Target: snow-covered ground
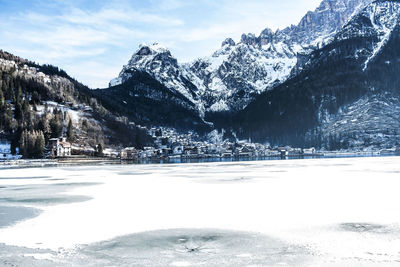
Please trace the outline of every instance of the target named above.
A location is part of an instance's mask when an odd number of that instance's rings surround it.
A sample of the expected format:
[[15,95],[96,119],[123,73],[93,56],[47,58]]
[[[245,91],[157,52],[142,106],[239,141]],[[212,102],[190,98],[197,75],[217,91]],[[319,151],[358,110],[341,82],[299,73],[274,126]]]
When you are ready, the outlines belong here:
[[0,265],[35,266],[165,266],[400,266],[400,175],[400,157],[383,157],[379,158],[330,159],[163,165],[88,166],[65,168],[12,169],[0,171],[0,225]]

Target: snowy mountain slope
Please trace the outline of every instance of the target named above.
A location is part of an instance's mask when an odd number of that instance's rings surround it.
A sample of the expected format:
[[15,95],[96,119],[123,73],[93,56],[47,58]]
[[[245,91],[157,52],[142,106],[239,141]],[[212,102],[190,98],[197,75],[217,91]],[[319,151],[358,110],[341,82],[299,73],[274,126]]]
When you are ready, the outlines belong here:
[[[262,94],[233,120],[237,123],[236,127],[243,137],[273,142],[280,144],[287,143],[302,145],[311,145],[333,149],[351,146],[368,146],[389,147],[398,143],[398,130],[400,123],[400,114],[398,110],[398,100],[400,96],[400,2],[392,0],[372,2],[355,16],[337,33],[329,44],[313,52],[301,72],[273,90]],[[353,141],[359,139],[359,143]]]
[[298,62],[298,54],[307,53],[315,49],[316,45],[321,45],[329,40],[334,33],[343,26],[348,19],[360,8],[372,0],[323,0],[320,6],[313,12],[308,12],[298,25],[274,32],[267,28],[257,37],[253,34],[243,34],[241,40],[237,44],[230,37],[222,43],[222,47],[209,57],[198,59],[193,62],[179,65],[177,59],[173,57],[168,49],[157,44],[141,46],[121,72],[118,78],[111,81],[110,86],[114,86],[123,83],[129,79],[133,71],[144,71],[171,90],[177,91],[186,97],[188,102],[193,103],[198,110],[200,117],[204,117],[205,113],[210,112],[231,111],[235,112],[243,109],[259,94],[285,81],[290,75]]
[[367,69],[368,65],[377,55],[389,39],[394,29],[400,23],[400,5],[393,1],[376,1],[374,5],[370,5],[357,15],[357,23],[352,23],[347,25],[336,38],[337,40],[349,38],[355,34],[366,36],[371,36],[377,40],[372,49],[372,52],[365,62],[363,70]]

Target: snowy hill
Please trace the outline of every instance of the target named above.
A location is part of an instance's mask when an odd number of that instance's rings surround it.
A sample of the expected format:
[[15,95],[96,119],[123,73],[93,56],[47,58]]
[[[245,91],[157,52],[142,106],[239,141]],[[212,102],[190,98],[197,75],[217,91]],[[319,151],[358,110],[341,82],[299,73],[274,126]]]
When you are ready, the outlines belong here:
[[[50,139],[68,135],[69,141],[81,148],[93,148],[99,144],[114,145],[129,145],[142,146],[152,142],[145,131],[131,124],[118,114],[108,110],[98,102],[92,90],[70,77],[66,72],[50,65],[40,65],[0,50],[0,138],[8,141],[11,150],[21,146],[21,135],[23,131],[27,131],[33,135],[42,135],[47,145]],[[5,148],[0,143],[0,150]],[[4,154],[9,154],[9,152],[0,151]],[[69,132],[66,127],[70,127]]]

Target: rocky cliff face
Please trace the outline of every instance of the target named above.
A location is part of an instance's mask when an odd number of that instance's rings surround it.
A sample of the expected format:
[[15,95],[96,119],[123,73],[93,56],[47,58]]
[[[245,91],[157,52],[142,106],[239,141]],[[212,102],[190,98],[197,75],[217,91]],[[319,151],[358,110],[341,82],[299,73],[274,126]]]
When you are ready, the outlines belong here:
[[324,0],[314,12],[308,12],[306,15],[296,27],[285,29],[284,31],[288,32],[292,39],[299,43],[307,45],[308,44],[319,45],[323,44],[326,39],[333,35],[342,28],[343,25],[355,14],[368,4],[372,2],[371,0]]

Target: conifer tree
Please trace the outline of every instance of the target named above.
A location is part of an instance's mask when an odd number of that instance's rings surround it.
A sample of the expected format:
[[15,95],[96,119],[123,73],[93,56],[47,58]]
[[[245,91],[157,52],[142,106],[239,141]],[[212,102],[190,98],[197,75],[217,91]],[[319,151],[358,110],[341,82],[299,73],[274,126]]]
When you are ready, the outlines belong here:
[[19,150],[19,151],[21,155],[25,155],[26,153],[26,149],[27,149],[26,145],[27,145],[26,141],[25,137],[26,139],[26,132],[24,131],[21,135],[19,142],[20,145]]
[[23,102],[22,109],[25,114],[27,112],[30,111],[30,106],[27,98],[25,98],[25,100]]
[[4,111],[5,101],[4,95],[2,90],[0,87],[0,112],[3,111]]
[[72,121],[70,118],[67,128],[67,135],[68,139],[72,140],[73,138],[73,126]]
[[99,145],[98,143],[97,150],[97,155],[101,157],[103,156],[103,147],[101,143]]
[[23,94],[21,85],[18,85],[18,89],[16,97],[16,101],[21,103],[22,101]]
[[5,131],[7,132],[11,132],[12,128],[12,110],[10,105],[8,104],[6,104],[5,108],[3,126]]
[[53,115],[49,123],[51,131],[51,136],[52,138],[56,138],[60,137],[60,136],[62,132],[62,124],[59,122],[58,117],[57,115]]
[[33,157],[38,158],[42,158],[44,155],[45,141],[44,136],[42,131],[38,131],[40,132],[36,132],[35,139],[35,141]]
[[49,123],[49,121],[46,115],[41,118],[40,119],[38,123],[37,128],[39,130],[44,134],[45,140],[46,140],[50,139],[51,135],[51,129]]
[[10,84],[5,81],[4,84],[5,89],[6,87],[5,93],[6,91],[5,98],[8,100],[15,101],[15,98],[14,91],[11,86]]
[[44,155],[45,141],[44,136],[42,131],[32,131],[24,130],[21,135],[20,140],[20,154],[27,158],[42,158]]
[[23,117],[23,112],[21,104],[18,102],[15,106],[14,117],[17,121],[21,121]]

